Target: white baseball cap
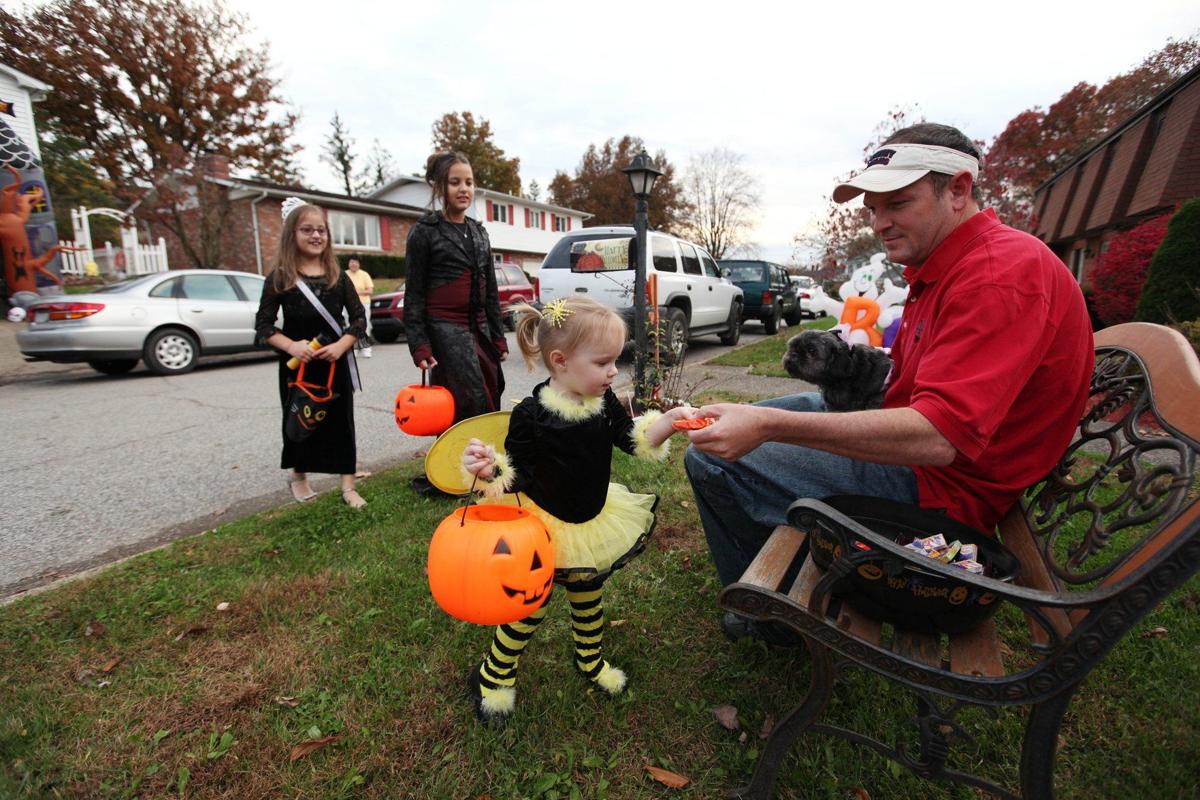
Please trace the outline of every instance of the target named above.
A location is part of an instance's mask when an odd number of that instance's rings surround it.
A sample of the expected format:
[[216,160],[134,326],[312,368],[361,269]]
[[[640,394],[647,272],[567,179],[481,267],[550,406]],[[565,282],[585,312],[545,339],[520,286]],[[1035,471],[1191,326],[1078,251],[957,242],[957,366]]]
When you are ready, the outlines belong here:
[[913,183],[931,172],[953,175],[963,171],[969,172],[974,180],[978,178],[979,162],[976,158],[956,149],[935,145],[907,144],[886,144],[869,156],[864,170],[834,189],[832,196],[833,202],[844,203],[865,192],[889,192],[898,190]]

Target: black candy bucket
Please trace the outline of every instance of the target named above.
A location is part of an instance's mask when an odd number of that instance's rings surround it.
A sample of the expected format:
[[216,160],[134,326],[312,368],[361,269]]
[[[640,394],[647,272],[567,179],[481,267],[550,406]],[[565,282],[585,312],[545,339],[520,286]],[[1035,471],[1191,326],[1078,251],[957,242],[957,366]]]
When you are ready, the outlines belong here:
[[[991,616],[999,605],[999,596],[885,555],[882,560],[861,564],[833,587],[833,593],[862,613],[907,629],[929,633],[959,633],[973,628]],[[998,541],[952,519],[939,512],[875,497],[846,495],[824,498],[823,502],[873,531],[903,546],[915,539],[941,533],[948,543],[955,540],[977,546],[984,577],[1007,582],[1013,581],[1020,571],[1019,560]],[[810,543],[813,562],[823,570],[840,554],[840,540],[819,526],[813,526]]]

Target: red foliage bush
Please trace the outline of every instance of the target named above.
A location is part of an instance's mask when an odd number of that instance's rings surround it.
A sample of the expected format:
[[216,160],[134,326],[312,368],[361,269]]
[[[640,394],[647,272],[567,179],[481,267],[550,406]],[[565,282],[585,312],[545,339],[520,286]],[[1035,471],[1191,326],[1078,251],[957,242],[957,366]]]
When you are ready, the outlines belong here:
[[1166,234],[1171,212],[1148,220],[1129,230],[1115,236],[1093,270],[1092,279],[1092,297],[1094,310],[1105,325],[1113,325],[1133,320],[1152,256]]

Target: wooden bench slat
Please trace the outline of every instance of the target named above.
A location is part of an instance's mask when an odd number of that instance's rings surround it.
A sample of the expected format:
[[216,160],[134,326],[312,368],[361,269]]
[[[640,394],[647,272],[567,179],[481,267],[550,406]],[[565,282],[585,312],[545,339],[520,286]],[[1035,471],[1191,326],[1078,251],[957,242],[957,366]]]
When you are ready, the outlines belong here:
[[836,624],[840,629],[848,632],[874,645],[880,645],[882,638],[882,624],[877,620],[871,618],[851,608],[843,601],[837,616]]
[[942,663],[940,637],[897,628],[895,631],[892,649],[898,655],[934,668],[940,668]]
[[808,610],[813,591],[824,574],[816,565],[810,555],[805,560],[788,594],[791,599]]
[[778,591],[787,570],[806,538],[806,534],[793,527],[783,525],[776,527],[743,575],[740,582],[763,587],[773,591]]
[[1000,642],[993,619],[987,619],[979,626],[969,631],[951,636],[949,642],[950,667],[953,672],[979,677],[1001,677],[1006,674],[1000,652]]
[[[1018,503],[1001,521],[999,527],[1003,544],[1016,556],[1021,565],[1021,572],[1017,579],[1019,585],[1046,592],[1058,592],[1061,588],[1047,567],[1027,525],[1021,509]],[[1065,638],[1074,626],[1068,615],[1060,608],[1042,608],[1045,614],[1061,636]],[[1049,638],[1040,623],[1027,615],[1032,638],[1039,643],[1047,643]]]

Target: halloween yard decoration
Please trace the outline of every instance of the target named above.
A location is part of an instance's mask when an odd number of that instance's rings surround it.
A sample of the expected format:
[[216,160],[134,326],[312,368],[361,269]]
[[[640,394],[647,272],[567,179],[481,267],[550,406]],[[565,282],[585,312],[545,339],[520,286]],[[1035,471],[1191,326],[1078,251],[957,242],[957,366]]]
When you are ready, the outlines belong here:
[[549,596],[555,568],[554,546],[544,525],[526,509],[513,506],[481,504],[457,509],[441,522],[431,540],[428,557],[428,575],[431,592],[438,605],[451,616],[469,622],[486,625],[500,625],[523,619],[543,605]]
[[422,383],[407,386],[398,393],[395,402],[395,417],[398,427],[405,433],[415,436],[441,435],[454,421],[454,400],[452,394],[444,387],[427,384],[427,371],[422,370]]
[[[13,183],[0,190],[0,248],[3,258],[7,291],[18,305],[27,305],[19,301],[27,298],[30,303],[37,297],[37,286],[36,273],[41,273],[59,286],[63,280],[46,266],[60,250],[68,249],[56,244],[34,258],[26,229],[34,206],[41,200],[43,195],[41,189],[35,189],[25,195],[21,191],[21,177],[19,172],[10,165],[4,165],[13,176]],[[23,293],[29,293],[24,299],[17,296]]]

